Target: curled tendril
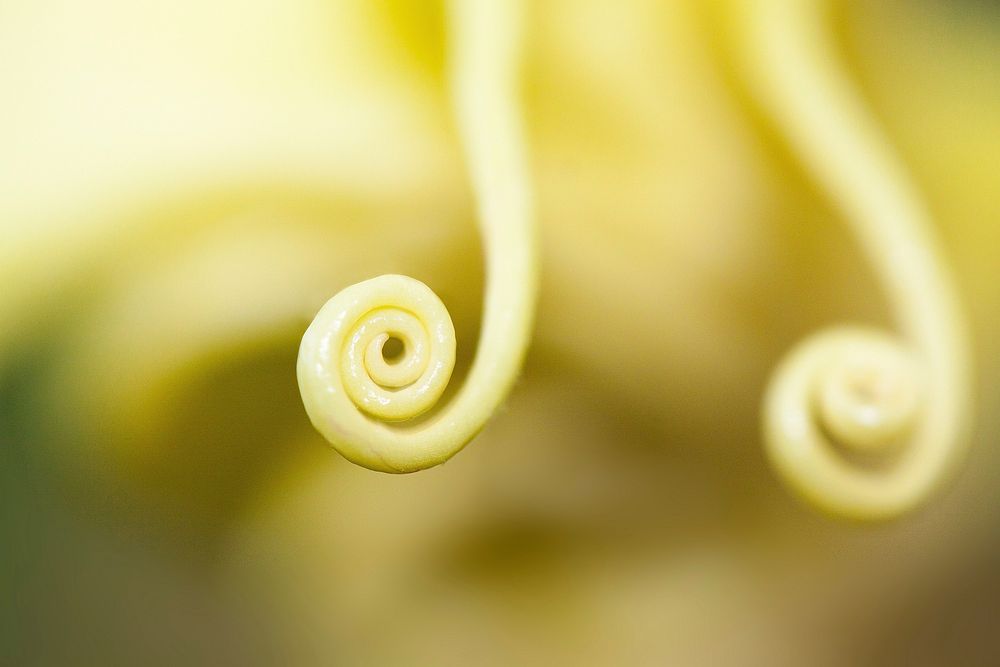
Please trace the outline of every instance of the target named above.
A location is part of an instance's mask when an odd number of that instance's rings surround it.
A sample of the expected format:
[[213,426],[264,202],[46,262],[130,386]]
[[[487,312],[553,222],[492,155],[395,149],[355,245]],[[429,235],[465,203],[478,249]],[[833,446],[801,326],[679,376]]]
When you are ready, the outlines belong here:
[[845,217],[883,284],[904,338],[862,328],[837,328],[815,335],[793,350],[777,371],[765,396],[764,429],[768,454],[776,470],[793,489],[818,506],[836,514],[863,519],[892,518],[914,507],[940,487],[965,452],[970,393],[968,347],[962,314],[948,270],[938,252],[927,212],[845,74],[837,66],[822,2],[814,0],[755,0],[739,4],[747,81],[753,96],[784,132],[789,145]]
[[[481,430],[512,385],[526,349],[534,311],[537,277],[536,249],[522,131],[517,110],[520,5],[510,0],[453,0],[449,4],[450,89],[475,193],[487,271],[482,332],[475,361],[463,386],[446,408],[419,422],[405,423],[433,408],[448,384],[455,361],[455,331],[445,306],[425,284],[405,276],[385,275],[348,287],[325,304],[303,337],[298,359],[298,379],[303,402],[313,424],[340,453],[361,466],[388,472],[409,472],[437,465],[456,453]],[[386,346],[393,339],[402,348],[398,355],[388,356]]]

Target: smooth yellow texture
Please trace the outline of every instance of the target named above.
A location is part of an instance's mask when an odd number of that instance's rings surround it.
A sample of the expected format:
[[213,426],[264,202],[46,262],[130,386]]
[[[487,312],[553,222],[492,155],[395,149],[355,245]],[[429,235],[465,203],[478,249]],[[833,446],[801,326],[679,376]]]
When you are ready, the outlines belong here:
[[[965,451],[970,378],[964,319],[925,206],[844,73],[838,66],[824,14],[826,3],[809,0],[763,0],[739,5],[746,73],[753,96],[780,127],[795,153],[845,218],[884,286],[905,339],[895,351],[880,333],[850,328],[832,329],[806,341],[781,365],[768,391],[764,416],[767,451],[777,471],[791,487],[817,505],[833,513],[864,519],[891,518],[915,507],[941,486]],[[848,457],[836,447],[864,448],[895,436],[906,442],[875,462]],[[920,373],[899,358],[912,353]],[[844,364],[854,364],[856,372],[845,374],[839,368]],[[830,396],[855,396],[853,400],[830,400]],[[851,439],[841,444],[830,433]],[[922,403],[912,396],[923,393]]]
[[[536,249],[517,93],[521,15],[518,4],[501,0],[454,1],[450,3],[450,84],[458,123],[475,192],[488,272],[481,337],[476,360],[463,387],[450,406],[427,421],[414,426],[387,424],[416,417],[432,407],[447,385],[454,363],[454,329],[444,306],[424,284],[404,276],[384,276],[347,288],[327,302],[303,338],[297,368],[302,399],[314,425],[339,452],[358,465],[386,472],[411,472],[440,464],[462,449],[483,427],[512,385],[527,347],[536,296]],[[408,371],[391,370],[378,359],[389,334],[405,343],[399,366]]]
[[[767,466],[757,427],[760,390],[779,356],[824,321],[883,322],[884,300],[828,206],[747,110],[698,16],[704,0],[543,0],[530,10],[526,107],[545,266],[537,334],[526,371],[490,427],[459,457],[422,475],[375,475],[331,452],[303,412],[293,370],[300,336],[323,302],[343,287],[385,272],[418,276],[446,301],[459,337],[457,376],[474,350],[482,296],[478,242],[438,72],[424,80],[404,37],[415,34],[445,52],[419,21],[392,14],[370,27],[306,12],[312,5],[346,15],[342,0],[258,0],[169,3],[203,42],[183,34],[161,57],[179,70],[173,79],[149,61],[170,23],[163,2],[22,0],[4,8],[66,27],[48,32],[3,19],[4,160],[3,221],[27,233],[54,206],[69,209],[75,233],[40,227],[34,247],[5,236],[3,250],[22,257],[0,300],[21,293],[25,266],[44,280],[6,320],[48,360],[71,350],[77,363],[37,377],[35,408],[15,424],[60,424],[62,440],[24,439],[4,461],[7,514],[24,522],[6,534],[13,558],[32,562],[20,600],[31,605],[13,642],[45,652],[24,660],[42,664],[176,662],[182,644],[185,662],[402,665],[815,664],[905,664],[918,650],[928,664],[963,664],[990,640],[992,544],[1000,493],[996,422],[984,410],[971,462],[956,488],[906,520],[865,530],[827,519],[790,498]],[[1000,392],[1000,291],[995,262],[1000,233],[994,157],[1000,153],[998,29],[987,20],[987,2],[855,2],[838,24],[851,69],[931,206],[976,321],[984,409]],[[235,183],[258,192],[290,182],[318,197],[252,198],[252,221],[216,217],[199,193]],[[99,283],[58,256],[83,235],[105,237],[109,251],[97,258],[113,275]],[[74,486],[72,521],[51,522],[45,512],[65,482]],[[67,103],[10,119],[11,110],[38,97],[40,85]],[[131,183],[151,193],[121,225],[114,216]],[[148,233],[123,245],[120,232],[146,230],[153,214],[171,231],[172,248]],[[113,124],[90,113],[109,94],[127,104]],[[18,465],[22,457],[65,473],[45,484]],[[46,340],[25,322],[74,314]],[[99,206],[79,197],[98,176],[108,184]],[[120,69],[108,66],[106,50],[130,43]],[[24,344],[3,347],[7,361],[32,354]],[[334,74],[363,76],[355,95]],[[66,90],[73,73],[86,74],[93,85]],[[191,212],[167,216],[162,204],[190,204]],[[37,67],[67,51],[64,69]],[[236,134],[249,149],[223,156]],[[232,597],[220,601],[217,578],[230,582]],[[356,1],[370,11],[405,3]],[[942,638],[943,609],[957,632]],[[416,17],[431,3],[405,0]],[[31,484],[38,491],[25,500],[14,489]],[[175,189],[183,173],[199,190]],[[131,98],[149,89],[148,107]]]

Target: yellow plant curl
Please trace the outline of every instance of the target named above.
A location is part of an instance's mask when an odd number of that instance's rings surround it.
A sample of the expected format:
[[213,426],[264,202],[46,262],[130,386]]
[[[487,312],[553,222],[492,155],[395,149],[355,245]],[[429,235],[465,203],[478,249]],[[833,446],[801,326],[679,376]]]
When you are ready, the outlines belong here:
[[962,458],[966,447],[971,380],[967,336],[953,281],[939,252],[927,211],[845,73],[837,66],[826,3],[809,0],[755,0],[739,4],[743,63],[752,95],[784,134],[793,151],[846,220],[882,282],[904,340],[864,327],[838,328],[818,334],[797,347],[778,368],[767,392],[763,415],[766,446],[775,470],[794,490],[819,507],[834,514],[861,519],[887,519],[911,510],[939,488]]
[[[449,36],[449,82],[457,123],[477,202],[477,212],[485,251],[486,281],[482,330],[474,363],[465,382],[448,406],[424,421],[405,424],[434,406],[448,384],[455,361],[455,332],[447,309],[425,284],[405,276],[385,275],[348,287],[325,304],[303,336],[298,359],[298,380],[303,401],[313,425],[346,458],[369,469],[397,473],[417,471],[442,463],[459,451],[479,432],[507,394],[517,375],[529,340],[537,294],[537,250],[521,120],[518,114],[521,6],[510,0],[453,0],[448,4]],[[393,338],[402,349],[397,356],[388,355],[385,346]]]

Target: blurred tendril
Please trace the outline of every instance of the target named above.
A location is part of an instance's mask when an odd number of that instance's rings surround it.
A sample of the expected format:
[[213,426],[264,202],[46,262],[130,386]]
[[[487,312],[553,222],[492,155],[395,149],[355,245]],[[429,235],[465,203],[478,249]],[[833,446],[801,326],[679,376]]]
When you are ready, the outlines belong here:
[[465,383],[448,405],[427,419],[406,423],[434,406],[449,383],[455,361],[455,332],[448,310],[426,284],[406,276],[384,275],[345,288],[322,307],[302,339],[298,361],[298,381],[303,402],[314,426],[342,455],[361,466],[385,472],[412,472],[440,464],[462,449],[484,426],[511,388],[526,350],[534,314],[537,286],[537,252],[518,96],[521,6],[513,0],[451,0],[448,4],[449,89],[477,203],[477,213],[485,251],[486,281],[482,330],[475,359]]
[[826,3],[813,0],[756,0],[741,5],[742,58],[751,94],[780,129],[795,154],[843,216],[875,270],[888,297],[901,337],[864,327],[837,327],[814,335],[794,349],[776,371],[767,390],[763,415],[766,449],[774,468],[787,484],[813,504],[833,514],[860,519],[889,519],[911,510],[942,486],[966,451],[971,379],[967,335],[955,288],[932,231],[928,213],[896,157],[837,60]]

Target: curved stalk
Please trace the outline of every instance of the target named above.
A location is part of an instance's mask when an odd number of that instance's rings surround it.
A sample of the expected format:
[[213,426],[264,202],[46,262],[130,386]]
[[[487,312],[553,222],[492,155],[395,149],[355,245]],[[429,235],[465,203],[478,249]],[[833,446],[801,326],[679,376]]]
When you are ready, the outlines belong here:
[[941,486],[964,454],[970,401],[969,352],[964,320],[951,276],[939,252],[928,213],[896,157],[836,59],[832,36],[827,29],[824,3],[813,0],[756,0],[742,4],[743,61],[752,95],[780,129],[798,158],[843,216],[876,272],[888,297],[903,340],[864,328],[841,328],[819,334],[802,344],[781,365],[768,389],[763,416],[767,452],[778,473],[797,492],[831,513],[865,519],[891,518],[915,507]]
[[[477,212],[485,250],[486,282],[482,331],[475,360],[465,383],[450,404],[424,422],[404,424],[433,406],[447,385],[454,365],[455,332],[446,308],[426,285],[405,276],[383,276],[348,287],[325,304],[303,337],[298,360],[298,380],[303,401],[313,424],[342,455],[359,465],[386,472],[410,472],[440,464],[463,448],[483,427],[513,385],[528,343],[537,293],[537,250],[517,91],[520,57],[520,4],[509,0],[450,0],[450,85],[458,127],[477,200]],[[385,344],[394,337],[403,348],[398,357],[387,359]]]

